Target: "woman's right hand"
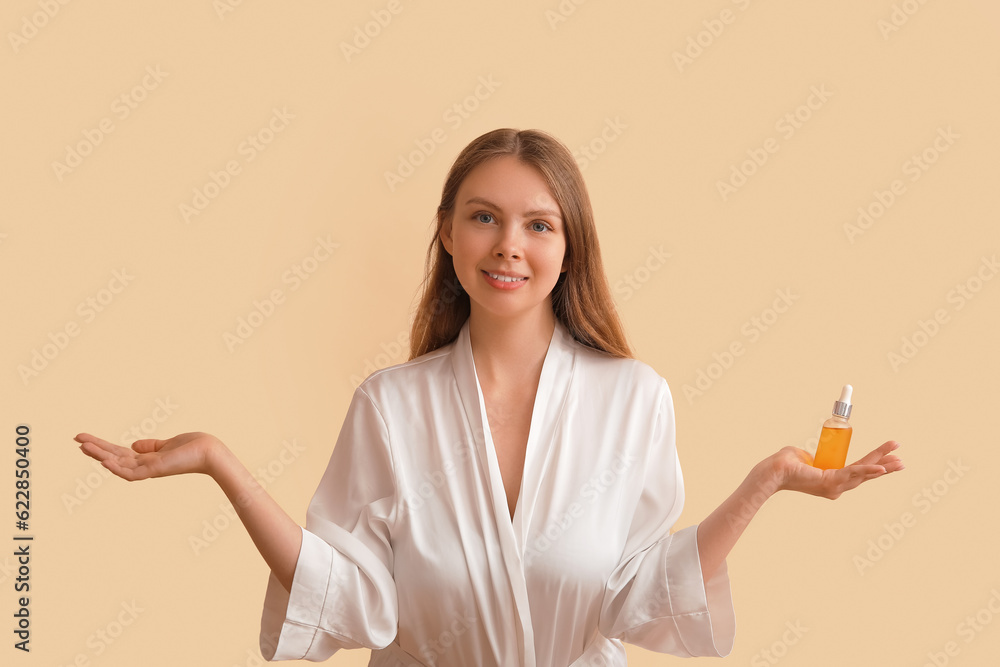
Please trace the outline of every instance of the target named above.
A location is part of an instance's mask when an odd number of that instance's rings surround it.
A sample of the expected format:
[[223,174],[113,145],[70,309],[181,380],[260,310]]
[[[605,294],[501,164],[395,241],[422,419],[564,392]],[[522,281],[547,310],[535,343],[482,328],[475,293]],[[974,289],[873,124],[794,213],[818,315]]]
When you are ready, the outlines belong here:
[[268,565],[286,591],[290,592],[302,542],[302,529],[274,500],[231,451],[218,439],[207,433],[191,432],[177,435],[166,440],[146,439],[135,441],[131,449],[116,445],[86,433],[81,433],[74,437],[84,453],[101,462],[104,467],[117,476],[128,481],[190,473],[202,473],[211,476],[224,492]]
[[80,449],[89,456],[101,462],[104,467],[117,476],[128,481],[190,473],[212,474],[211,468],[213,453],[225,445],[211,434],[190,431],[165,440],[143,439],[134,442],[131,449],[114,444],[86,433],[80,433],[73,439],[80,443]]

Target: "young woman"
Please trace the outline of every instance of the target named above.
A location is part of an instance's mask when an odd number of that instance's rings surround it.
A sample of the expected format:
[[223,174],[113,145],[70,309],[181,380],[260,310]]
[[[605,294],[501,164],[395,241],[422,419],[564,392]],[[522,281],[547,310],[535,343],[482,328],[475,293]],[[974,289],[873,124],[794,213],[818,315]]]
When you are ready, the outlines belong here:
[[269,497],[223,442],[206,433],[185,433],[166,440],[138,440],[129,450],[81,432],[81,449],[126,481],[186,473],[208,473],[228,496],[271,570],[264,605],[260,647],[265,658],[324,660],[341,648],[372,648],[371,665],[626,665],[623,641],[678,656],[727,655],[733,647],[735,621],[725,558],[764,499],[784,488],[835,499],[858,484],[904,468],[890,440],[843,470],[818,470],[803,450],[787,446],[755,466],[738,489],[701,523],[670,534],[685,499],[674,437],[674,412],[668,384],[652,368],[632,358],[604,276],[589,198],[573,157],[560,142],[540,131],[499,129],[479,137],[463,150],[448,174],[438,212],[438,228],[428,250],[423,296],[412,325],[410,361],[371,374],[356,390],[325,473],[301,528]]

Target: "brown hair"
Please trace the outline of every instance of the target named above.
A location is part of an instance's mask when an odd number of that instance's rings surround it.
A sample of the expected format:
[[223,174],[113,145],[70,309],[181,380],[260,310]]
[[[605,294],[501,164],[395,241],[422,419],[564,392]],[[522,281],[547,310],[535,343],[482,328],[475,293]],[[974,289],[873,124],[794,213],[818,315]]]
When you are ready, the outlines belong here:
[[411,327],[410,360],[448,344],[454,340],[470,313],[469,297],[459,283],[452,259],[440,241],[440,231],[452,214],[460,185],[473,168],[491,159],[510,155],[539,170],[558,203],[562,214],[566,239],[567,270],[561,274],[551,293],[554,315],[580,343],[616,357],[632,358],[631,352],[605,276],[590,201],[582,175],[570,151],[555,138],[541,131],[504,128],[483,134],[466,146],[456,159],[446,179],[437,213],[436,229],[427,251],[422,296]]

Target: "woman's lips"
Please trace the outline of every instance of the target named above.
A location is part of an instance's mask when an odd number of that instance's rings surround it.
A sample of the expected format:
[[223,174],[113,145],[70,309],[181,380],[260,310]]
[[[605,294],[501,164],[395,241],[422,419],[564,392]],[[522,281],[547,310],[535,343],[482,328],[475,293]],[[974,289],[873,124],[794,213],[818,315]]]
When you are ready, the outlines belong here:
[[499,274],[491,274],[489,271],[481,270],[488,284],[499,289],[508,290],[517,289],[527,282],[527,277],[522,277],[515,279]]

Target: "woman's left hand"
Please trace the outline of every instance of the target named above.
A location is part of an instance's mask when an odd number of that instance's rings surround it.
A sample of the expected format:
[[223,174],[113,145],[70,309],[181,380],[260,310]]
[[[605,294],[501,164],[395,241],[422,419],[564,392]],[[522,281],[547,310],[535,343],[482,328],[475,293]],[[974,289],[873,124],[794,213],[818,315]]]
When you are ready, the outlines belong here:
[[864,482],[904,468],[901,458],[890,453],[901,445],[890,439],[854,463],[839,469],[823,470],[812,466],[813,458],[807,451],[791,446],[784,447],[766,461],[771,466],[779,489],[794,490],[835,500],[845,491],[855,488]]

